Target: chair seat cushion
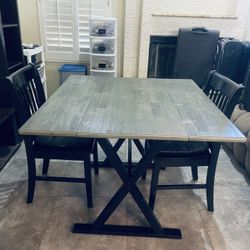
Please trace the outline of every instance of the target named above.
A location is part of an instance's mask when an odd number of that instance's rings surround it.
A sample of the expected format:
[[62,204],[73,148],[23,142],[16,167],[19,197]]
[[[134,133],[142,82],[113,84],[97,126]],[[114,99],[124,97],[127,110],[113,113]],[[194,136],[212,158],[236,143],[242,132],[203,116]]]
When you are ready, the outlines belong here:
[[36,146],[41,147],[51,148],[56,149],[77,150],[75,149],[91,151],[95,140],[93,139],[84,138],[72,137],[54,137],[40,136],[36,136],[35,141]]
[[164,145],[164,149],[158,154],[158,157],[178,157],[197,156],[209,153],[209,145],[205,142],[190,142],[170,141],[166,141]]

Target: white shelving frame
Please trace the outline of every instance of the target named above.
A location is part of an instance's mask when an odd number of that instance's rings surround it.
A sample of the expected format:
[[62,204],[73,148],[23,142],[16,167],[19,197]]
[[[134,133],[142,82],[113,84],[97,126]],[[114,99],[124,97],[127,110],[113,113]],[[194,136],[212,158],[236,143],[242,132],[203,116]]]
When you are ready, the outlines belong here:
[[46,79],[45,62],[44,50],[43,46],[38,46],[40,47],[37,47],[29,49],[23,49],[23,53],[25,57],[26,55],[27,61],[27,63],[32,63],[32,56],[40,54],[41,62],[41,63],[37,69],[41,78],[41,79],[43,86],[46,98],[47,100],[47,86]]
[[[98,75],[101,73],[103,77],[106,73],[107,76],[117,76],[117,19],[112,17],[92,17],[88,20],[90,20],[90,54],[89,52],[90,58],[90,74],[93,75]],[[114,40],[114,53],[110,54],[93,53],[91,50],[92,48],[94,38],[95,39],[110,40]],[[93,22],[104,23],[104,24],[108,22],[114,25],[114,36],[106,36],[104,35],[100,36],[91,34],[92,21]],[[106,70],[108,69],[94,69],[93,66],[93,60],[98,60],[98,58],[101,60],[106,57],[113,57],[114,67],[114,69]]]

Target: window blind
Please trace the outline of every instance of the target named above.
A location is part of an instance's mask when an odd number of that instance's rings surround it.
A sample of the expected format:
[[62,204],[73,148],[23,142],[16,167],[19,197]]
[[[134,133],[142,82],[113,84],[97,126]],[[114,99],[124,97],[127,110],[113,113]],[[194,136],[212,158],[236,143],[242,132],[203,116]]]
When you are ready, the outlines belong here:
[[110,16],[110,12],[111,8],[110,4],[110,0],[40,0],[41,8],[40,18],[45,50],[46,60],[61,60],[70,61],[85,60],[88,58],[89,48],[89,17],[94,16]]

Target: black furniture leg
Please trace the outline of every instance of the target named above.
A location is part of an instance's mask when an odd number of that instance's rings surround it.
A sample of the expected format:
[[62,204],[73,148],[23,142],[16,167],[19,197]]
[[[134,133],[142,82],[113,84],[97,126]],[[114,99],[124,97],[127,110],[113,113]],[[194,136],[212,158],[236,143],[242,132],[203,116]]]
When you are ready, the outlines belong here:
[[[147,148],[146,145],[147,144],[145,141],[145,149],[143,146],[140,140],[136,139],[133,140],[137,148],[142,156],[146,153]],[[146,179],[147,171],[147,169],[146,169],[141,178],[144,180]]]
[[[114,148],[115,152],[117,152],[120,148],[124,142],[126,140],[124,139],[118,139],[113,148]],[[110,164],[107,157],[106,157],[102,164],[102,165],[106,166]]]
[[214,182],[216,169],[217,161],[218,158],[221,145],[221,143],[210,143],[212,144],[212,148],[211,157],[210,163],[207,170],[206,186],[207,204],[208,211],[214,211]]
[[44,159],[43,160],[43,164],[42,173],[43,175],[47,175],[50,161],[50,159],[46,158]]
[[108,203],[103,210],[96,219],[93,224],[93,228],[98,230],[99,229],[103,227],[105,223],[112,214],[122,201],[128,193],[125,186],[123,185],[122,185],[111,199]]
[[150,189],[149,205],[153,211],[155,203],[155,202],[157,190],[157,185],[158,185],[160,169],[160,165],[156,162],[153,164],[152,175]]
[[198,167],[196,166],[191,166],[192,175],[192,179],[195,181],[198,180]]
[[86,186],[87,200],[87,204],[88,208],[92,208],[93,206],[92,188],[91,173],[91,172],[90,155],[88,155],[84,161],[84,168],[85,176]]
[[128,139],[128,162],[127,160],[128,164],[128,175],[131,176],[132,174],[132,143],[131,139]]
[[[146,237],[150,237],[173,238],[178,239],[182,238],[180,229],[168,228],[162,228],[159,222],[136,185],[136,183],[148,165],[157,154],[161,148],[162,142],[155,142],[147,153],[140,161],[137,168],[133,172],[131,176],[129,176],[114,148],[108,140],[109,139],[97,139],[100,145],[108,157],[110,162],[120,177],[123,182],[122,186],[118,190],[108,203],[103,210],[92,224],[85,224],[75,223],[72,232],[75,233],[98,234],[119,235],[128,235]],[[105,223],[128,193],[130,193],[141,210],[151,227],[116,225],[104,225]]]
[[141,155],[143,156],[145,152],[144,151],[143,145],[142,144],[140,140],[138,139],[133,139],[133,141]]
[[152,227],[153,230],[158,234],[162,234],[163,230],[159,222],[154,214],[152,209],[149,209],[148,205],[138,188],[138,187],[134,185],[131,190],[130,192],[135,201],[149,223]]
[[25,137],[24,142],[25,142],[25,146],[27,158],[28,170],[28,187],[27,202],[28,204],[33,202],[34,193],[35,189],[36,173],[36,166],[35,159],[32,154],[32,152],[31,137]]
[[94,144],[93,156],[94,168],[95,175],[98,175],[99,174],[98,159],[98,147],[97,140]]

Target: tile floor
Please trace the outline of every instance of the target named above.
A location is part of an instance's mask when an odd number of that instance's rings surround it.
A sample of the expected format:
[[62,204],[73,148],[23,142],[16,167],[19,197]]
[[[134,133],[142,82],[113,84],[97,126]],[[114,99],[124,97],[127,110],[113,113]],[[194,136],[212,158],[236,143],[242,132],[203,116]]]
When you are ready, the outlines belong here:
[[[245,250],[250,249],[250,183],[249,178],[227,155],[223,149],[220,154],[215,186],[215,213],[206,211],[206,199],[204,190],[192,191],[193,190],[163,191],[158,192],[155,211],[162,225],[181,228],[184,239],[180,240],[110,236],[88,235],[76,235],[71,233],[72,224],[75,222],[92,221],[109,199],[121,183],[113,169],[100,169],[100,176],[93,176],[94,209],[86,208],[85,189],[83,184],[56,183],[41,183],[37,185],[34,202],[28,206],[25,202],[26,194],[26,182],[27,178],[25,154],[24,148],[22,146],[10,161],[0,173],[0,250],[57,249],[113,250],[120,249],[136,250],[185,249],[220,249]],[[146,224],[145,220],[131,197],[128,196],[108,221],[114,224],[135,224],[139,225]],[[67,162],[53,161],[49,173],[72,176],[82,174],[83,170],[80,162]],[[172,168],[161,172],[161,179],[170,181],[179,180],[191,180],[190,168],[180,169]],[[140,180],[138,184],[143,193],[148,196],[150,177],[150,170],[146,181]],[[206,171],[200,168],[199,180],[204,180]],[[125,147],[121,152],[121,157],[125,156]],[[41,162],[38,162],[39,168],[41,168]]]

